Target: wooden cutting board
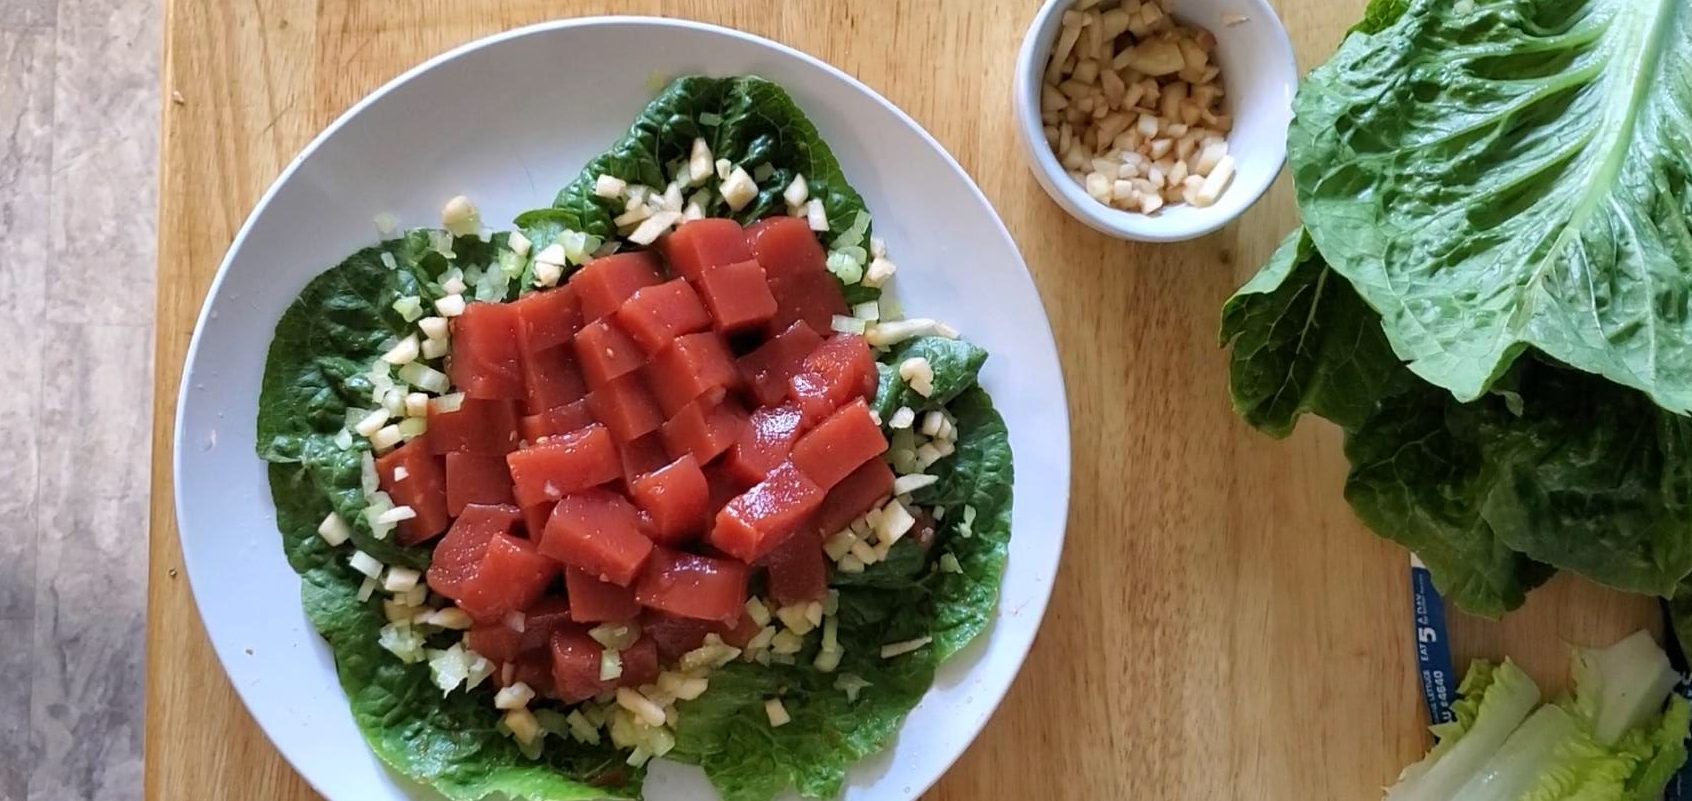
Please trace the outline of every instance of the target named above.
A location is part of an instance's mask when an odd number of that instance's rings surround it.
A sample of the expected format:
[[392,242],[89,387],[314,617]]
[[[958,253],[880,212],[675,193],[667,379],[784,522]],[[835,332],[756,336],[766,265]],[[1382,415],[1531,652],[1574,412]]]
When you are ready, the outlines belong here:
[[[168,10],[160,211],[157,388],[152,506],[146,796],[151,801],[291,801],[316,797],[280,758],[240,705],[210,650],[183,574],[172,505],[171,434],[181,368],[199,305],[234,234],[269,184],[310,138],[366,93],[432,55],[483,35],[554,18],[615,12],[687,17],[741,28],[808,51],[852,73],[912,114],[960,160],[1002,214],[1034,273],[1064,357],[1075,445],[1067,553],[1043,633],[1006,702],[978,741],[928,797],[945,801],[1010,798],[1367,799],[1426,747],[1414,660],[1405,554],[1363,531],[1341,499],[1343,462],[1336,430],[1312,423],[1281,443],[1249,431],[1231,412],[1217,336],[1219,305],[1264,259],[1296,219],[1285,181],[1236,226],[1194,243],[1153,247],[1108,240],[1069,218],[1042,194],[1023,163],[1011,126],[1010,89],[1016,49],[1039,4],[1031,0],[769,1],[263,0],[235,3],[171,0]],[[1456,620],[1458,656],[1512,654],[1549,686],[1564,680],[1567,644],[1604,642],[1653,621],[1652,604],[1560,578],[1502,624]],[[1281,0],[1277,4],[1306,68],[1327,58],[1366,0]]]

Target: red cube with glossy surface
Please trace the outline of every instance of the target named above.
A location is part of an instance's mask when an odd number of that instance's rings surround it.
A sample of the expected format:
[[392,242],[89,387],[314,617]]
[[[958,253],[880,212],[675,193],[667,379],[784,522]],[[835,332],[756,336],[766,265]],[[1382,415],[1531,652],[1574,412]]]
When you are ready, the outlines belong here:
[[552,633],[561,628],[567,628],[576,626],[570,615],[570,603],[565,597],[554,594],[545,596],[524,610],[523,630],[521,636],[521,648],[524,653],[545,650],[549,645]]
[[660,241],[660,248],[673,273],[682,276],[691,281],[696,280],[708,269],[753,258],[745,232],[736,221],[724,218],[707,218],[684,223]]
[[789,462],[779,466],[766,478],[729,502],[717,514],[708,539],[718,549],[748,563],[754,562],[779,547],[805,523],[823,500],[825,492]]
[[879,425],[873,419],[865,402],[860,398],[840,408],[800,438],[793,448],[791,458],[794,465],[821,488],[830,489],[861,465],[885,451],[888,445]]
[[579,400],[524,417],[520,421],[519,426],[522,440],[534,444],[544,437],[569,433],[593,424],[595,419],[589,407],[586,397]]
[[743,613],[746,601],[749,570],[745,564],[729,559],[720,559],[659,548],[650,559],[635,588],[635,599],[643,606],[681,617],[732,623]]
[[772,282],[793,276],[826,275],[826,253],[805,218],[778,216],[758,221],[746,228],[745,235],[751,252]]
[[647,474],[660,469],[670,462],[670,458],[659,434],[649,434],[618,446],[623,468],[623,480],[625,489],[633,486],[636,481]]
[[768,567],[768,588],[771,596],[784,606],[823,599],[827,589],[827,565],[820,535],[813,530],[801,530],[789,538],[783,545],[771,552],[766,559]]
[[553,688],[561,700],[568,704],[587,700],[618,686],[638,686],[655,681],[659,672],[657,648],[651,640],[643,638],[621,653],[622,673],[615,681],[600,680],[603,648],[584,631],[578,628],[555,631],[551,643]]
[[[855,388],[866,401],[873,401],[877,393],[879,377],[873,352],[863,336],[852,334],[835,334],[822,343],[805,357],[801,365],[801,371],[839,378],[842,392]],[[843,404],[850,397],[848,393],[839,403]]]
[[508,304],[517,311],[519,319],[519,334],[524,352],[543,351],[568,344],[583,322],[578,301],[572,286],[534,292]]
[[475,576],[463,585],[457,602],[471,617],[479,621],[501,621],[509,613],[524,609],[541,597],[558,574],[559,566],[537,552],[533,542],[506,534],[496,534],[488,543],[487,550]]
[[590,389],[599,388],[613,380],[638,370],[645,364],[646,358],[639,345],[608,317],[587,325],[575,336],[574,347],[579,365]]
[[452,324],[452,349],[448,372],[454,386],[468,397],[484,399],[522,399],[525,391],[521,362],[522,348],[519,338],[520,319],[518,311],[510,304],[472,302]]
[[674,340],[671,346],[655,357],[645,370],[648,385],[666,415],[672,415],[691,402],[708,395],[719,395],[724,389],[734,386],[739,376],[727,345],[718,334],[706,332],[681,336]]
[[708,463],[727,450],[738,438],[746,423],[746,411],[735,401],[726,399],[708,407],[702,399],[685,407],[662,425],[661,434],[670,455],[677,458],[689,453],[701,464]]
[[777,302],[770,289],[763,270],[755,260],[748,260],[715,267],[705,271],[697,280],[700,293],[718,330],[727,333],[763,329],[776,314]]
[[[685,279],[679,278],[667,282],[638,290],[617,310],[616,319],[619,326],[650,355],[664,350],[676,336],[703,331],[711,326],[712,318],[699,296]],[[773,315],[773,297],[771,301]]]
[[713,509],[706,477],[692,454],[687,454],[666,465],[634,480],[631,487],[633,499],[652,521],[648,532],[657,543],[674,546],[690,542],[703,532]]
[[803,321],[799,320],[737,360],[737,369],[748,390],[759,404],[768,406],[781,403],[787,396],[789,380],[802,370],[803,360],[823,344],[823,337]]
[[453,516],[459,515],[467,504],[515,504],[512,479],[505,458],[500,456],[488,456],[463,453],[450,453],[445,456],[446,512]]
[[601,489],[589,489],[564,497],[555,507],[540,544],[542,553],[567,565],[579,568],[592,575],[623,587],[633,582],[653,548],[652,542],[640,532],[637,511],[623,496]]
[[835,315],[845,316],[850,313],[839,283],[833,274],[825,273],[798,275],[770,280],[770,290],[777,303],[777,309],[770,323],[770,331],[783,330],[797,320],[804,320],[817,331],[832,331],[832,320]]
[[890,498],[895,477],[890,467],[882,459],[870,459],[831,488],[813,517],[810,527],[826,538],[848,527],[851,522]]
[[[425,437],[410,441],[376,460],[377,473],[381,489],[389,494],[396,506],[410,506],[417,516],[397,523],[397,539],[401,544],[410,545],[425,541],[446,531],[450,521],[445,471],[440,458],[432,453]],[[396,478],[396,470],[404,469],[404,478]]]
[[612,314],[639,289],[662,283],[658,259],[650,252],[643,251],[616,254],[592,260],[571,277],[568,287],[575,291],[585,323],[590,323]]
[[474,625],[465,635],[465,644],[470,650],[496,663],[514,662],[523,654],[523,635],[501,622]]
[[516,403],[505,400],[484,400],[464,398],[455,411],[438,411],[438,403],[431,401],[427,414],[428,442],[431,450],[438,454],[456,452],[500,456],[517,449],[518,440]]
[[525,352],[522,362],[525,384],[525,408],[529,414],[534,414],[582,399],[587,394],[587,385],[577,365],[573,347],[568,343],[545,350]]
[[618,377],[595,388],[587,397],[588,405],[595,418],[603,424],[619,442],[628,442],[657,430],[664,420],[664,415],[639,372],[634,372]]
[[426,575],[427,584],[436,593],[449,598],[458,598],[465,582],[474,576],[492,538],[498,534],[511,534],[522,517],[517,507],[472,504],[466,508],[453,523],[447,534],[434,548],[431,563]]
[[734,478],[747,486],[762,480],[772,470],[788,458],[803,429],[803,417],[797,404],[788,403],[778,406],[768,406],[757,409],[750,416],[739,437],[729,451],[724,464]]
[[543,536],[546,524],[556,503],[550,501],[520,508],[526,537],[537,544]]
[[570,493],[619,479],[622,474],[620,457],[610,434],[603,426],[595,424],[568,434],[552,436],[523,450],[509,454],[506,458],[514,483],[515,494],[519,504],[526,507],[560,499]]
[[597,576],[575,567],[565,567],[564,572],[566,591],[570,600],[570,617],[574,622],[586,624],[628,621],[638,616],[641,611],[631,588],[600,580]]

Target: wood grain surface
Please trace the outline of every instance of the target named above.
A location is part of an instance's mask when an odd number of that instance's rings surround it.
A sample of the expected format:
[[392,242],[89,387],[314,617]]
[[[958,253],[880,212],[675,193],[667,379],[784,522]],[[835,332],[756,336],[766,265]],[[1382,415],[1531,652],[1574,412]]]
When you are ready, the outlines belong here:
[[[1044,630],[1011,693],[981,738],[926,798],[944,801],[1049,797],[1068,799],[1369,799],[1426,746],[1413,657],[1405,554],[1362,530],[1342,501],[1340,439],[1332,427],[1308,423],[1287,441],[1272,441],[1243,427],[1227,403],[1225,356],[1217,346],[1218,306],[1296,222],[1285,180],[1237,225],[1194,243],[1151,247],[1108,240],[1069,218],[1042,194],[1022,161],[1011,126],[1010,91],[1016,48],[1039,3],[979,0],[541,2],[518,0],[171,0],[167,20],[159,237],[159,293],[150,594],[146,797],[152,801],[291,801],[316,798],[270,746],[235,697],[205,638],[184,577],[172,509],[171,434],[180,370],[201,300],[234,234],[265,189],[308,140],[363,95],[422,60],[463,42],[522,24],[611,11],[693,18],[749,30],[814,54],[858,77],[913,115],[961,162],[992,200],[1021,247],[1050,315],[1067,375],[1075,449],[1067,552]],[[1651,622],[1652,604],[1560,578],[1502,623],[1455,621],[1458,656],[1512,654],[1550,687],[1563,683],[1568,643],[1595,644]],[[1277,5],[1306,68],[1325,59],[1365,0],[1278,0]]]

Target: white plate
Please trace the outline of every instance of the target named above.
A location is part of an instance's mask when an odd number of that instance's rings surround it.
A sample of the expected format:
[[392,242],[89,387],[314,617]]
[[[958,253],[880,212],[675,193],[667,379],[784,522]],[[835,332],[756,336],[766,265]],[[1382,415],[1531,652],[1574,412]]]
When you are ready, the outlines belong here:
[[[1033,283],[1008,233],[978,189],[933,138],[886,100],[842,72],[784,46],[734,31],[672,20],[603,18],[565,21],[513,31],[462,47],[408,72],[358,104],[309,145],[269,190],[234,241],[202,310],[182,383],[175,443],[176,503],[186,566],[211,641],[240,696],[269,738],[314,788],[334,801],[400,801],[430,796],[386,771],[361,741],[335,676],[331,653],[303,616],[298,579],[282,557],[264,466],[255,455],[255,417],[263,364],[275,322],[307,281],[375,238],[372,216],[390,210],[408,226],[436,224],[442,200],[460,192],[475,198],[490,225],[503,225],[524,209],[546,206],[587,160],[618,138],[653,95],[649,73],[758,74],[782,83],[821,130],[874,215],[876,228],[902,267],[895,288],[910,313],[944,318],[992,353],[983,378],[1010,428],[1017,475],[1011,553],[998,619],[981,641],[946,664],[891,750],[854,768],[845,798],[905,801],[925,790],[965,749],[1005,694],[1035,637],[1056,575],[1066,521],[1069,475],[1068,412],[1055,346]],[[698,770],[657,765],[648,786],[648,799],[710,798]]]

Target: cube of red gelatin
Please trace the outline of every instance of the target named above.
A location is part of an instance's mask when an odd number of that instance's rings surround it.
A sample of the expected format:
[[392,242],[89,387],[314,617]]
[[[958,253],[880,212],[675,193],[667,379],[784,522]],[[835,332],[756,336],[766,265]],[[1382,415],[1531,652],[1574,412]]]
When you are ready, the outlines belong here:
[[736,384],[738,376],[732,356],[726,344],[718,334],[706,332],[678,337],[671,346],[654,358],[645,371],[648,384],[665,415],[672,415],[691,402],[709,394],[715,394]]
[[842,392],[852,388],[852,382],[856,381],[856,390],[867,401],[873,401],[877,392],[879,377],[874,356],[864,337],[853,334],[835,334],[820,345],[804,358],[800,370],[836,378],[842,385]]
[[658,656],[655,642],[649,638],[643,637],[620,653],[621,675],[613,682],[620,687],[638,687],[656,682],[659,674]]
[[640,607],[635,600],[633,589],[601,580],[594,575],[575,567],[566,567],[564,573],[566,588],[570,601],[570,617],[574,622],[587,624],[592,623],[629,621],[640,615]]
[[871,459],[848,475],[830,489],[811,521],[810,527],[825,539],[848,527],[855,520],[878,506],[890,496],[895,477],[890,467],[882,459]]
[[747,260],[753,257],[744,232],[738,223],[726,218],[707,218],[684,223],[660,241],[660,248],[673,273],[692,281],[711,268]]
[[521,344],[519,338],[520,319],[517,311],[509,304],[476,302],[469,304],[452,325],[452,355],[448,371],[453,384],[468,397],[484,399],[522,399],[525,391],[521,362]]
[[727,333],[761,329],[774,317],[778,304],[770,289],[763,270],[755,260],[747,260],[706,270],[698,280],[698,286],[718,330]]
[[485,552],[473,575],[464,580],[455,599],[463,610],[478,622],[497,622],[503,620],[507,614],[524,609],[541,597],[558,573],[559,565],[538,553],[533,542],[506,534],[495,534],[487,543]]
[[717,515],[708,538],[711,544],[722,551],[748,563],[756,561],[780,546],[803,525],[823,500],[824,491],[789,462],[779,466],[766,478],[729,502]]
[[457,600],[465,582],[474,577],[491,540],[497,534],[511,534],[515,529],[522,515],[516,507],[471,504],[453,522],[446,536],[435,545],[430,566],[426,575],[427,584],[437,594]]
[[445,456],[446,512],[453,516],[459,515],[467,504],[515,504],[512,481],[506,459],[500,456],[487,456],[464,453],[450,453]]
[[737,619],[743,613],[747,595],[748,567],[734,560],[708,557],[660,548],[654,553],[635,588],[635,599],[643,606],[683,617],[728,623]]
[[568,705],[593,698],[612,686],[599,678],[601,671],[602,647],[582,629],[561,628],[554,631],[550,645],[552,657],[552,673],[554,688],[560,699]]
[[688,652],[700,648],[707,634],[716,633],[721,634],[722,624],[716,621],[702,620],[681,617],[648,608],[639,617],[644,639],[653,640],[660,660],[665,663],[672,663]]
[[525,405],[528,414],[535,414],[582,399],[587,394],[587,385],[577,365],[573,348],[569,343],[542,351],[525,353],[522,361],[525,381]]
[[[707,330],[711,326],[712,318],[699,296],[685,279],[678,278],[665,283],[643,288],[634,293],[616,312],[617,324],[650,355],[664,350],[676,336]],[[773,315],[773,297],[771,303]]]
[[568,599],[560,595],[550,594],[541,598],[525,610],[522,637],[522,648],[524,652],[544,651],[549,645],[552,632],[560,628],[572,628],[577,625],[571,619]]
[[639,372],[624,375],[600,385],[588,395],[588,405],[595,418],[606,426],[619,442],[628,442],[657,430],[664,420],[663,414]]
[[509,454],[506,458],[514,483],[515,494],[519,504],[526,507],[561,499],[567,494],[619,479],[622,475],[621,460],[611,436],[603,426],[595,424],[572,433],[550,437],[526,449]]
[[820,274],[796,275],[770,280],[770,290],[777,303],[777,309],[770,322],[769,331],[783,330],[797,320],[804,320],[817,331],[831,331],[833,316],[849,314],[838,280],[831,274],[824,272]]
[[768,588],[771,596],[784,606],[823,599],[827,589],[827,566],[821,538],[814,530],[800,530],[767,557],[768,571]]
[[735,443],[728,452],[725,465],[737,481],[749,486],[762,480],[773,469],[787,459],[802,430],[802,413],[796,404],[762,407],[753,412]]
[[568,433],[585,427],[594,423],[595,419],[589,407],[587,399],[585,398],[535,414],[523,417],[520,422],[521,439],[531,444],[535,443],[544,437]]
[[603,319],[586,325],[575,337],[574,346],[579,365],[590,389],[601,387],[613,380],[637,370],[645,364],[645,355],[638,345],[610,319]]
[[511,401],[464,398],[457,409],[449,412],[437,411],[437,404],[431,402],[427,415],[428,441],[431,449],[438,454],[453,452],[500,456],[517,449],[518,441],[516,404]]
[[791,459],[794,465],[820,487],[828,490],[860,466],[886,450],[888,443],[863,400],[859,398],[842,407],[801,437],[793,448]]
[[767,406],[778,404],[787,396],[789,380],[802,370],[803,359],[823,343],[823,337],[802,320],[798,320],[751,352],[737,359],[737,368],[746,386],[759,404]]
[[511,662],[517,660],[523,652],[523,635],[501,622],[474,625],[465,635],[467,648],[496,663]]
[[543,536],[546,524],[556,503],[551,501],[524,507],[521,512],[524,525],[524,534],[529,540],[538,543]]
[[632,496],[651,521],[649,533],[658,544],[674,546],[690,542],[703,532],[712,510],[707,480],[693,454],[686,454],[667,465],[632,481]]
[[658,261],[654,253],[643,251],[617,254],[592,260],[571,277],[568,287],[575,291],[584,321],[590,323],[613,313],[631,296],[641,288],[662,283]]
[[701,464],[708,463],[727,450],[738,438],[746,423],[746,412],[734,400],[725,400],[713,406],[706,406],[702,400],[688,405],[662,425],[661,434],[670,455],[677,458],[689,453]]
[[[381,489],[389,494],[396,506],[410,506],[416,514],[414,518],[401,521],[397,524],[398,541],[405,546],[422,542],[444,532],[450,522],[445,472],[440,458],[432,453],[425,437],[413,440],[375,461]],[[396,471],[404,468],[404,478],[396,478]]]
[[772,281],[794,276],[815,275],[827,275],[826,254],[805,218],[778,216],[764,219],[747,227],[745,233],[751,252]]
[[555,508],[540,545],[541,552],[554,559],[621,586],[627,586],[634,580],[653,548],[652,542],[640,533],[636,508],[620,495],[600,489],[589,489],[566,496]]
[[838,389],[844,383],[832,380],[828,377],[810,372],[800,372],[792,377],[789,381],[788,397],[790,402],[800,409],[804,427],[814,425],[831,414],[838,407],[837,398],[842,394]]
[[659,434],[649,434],[618,446],[622,460],[624,488],[631,488],[639,478],[662,468],[671,461]]
[[524,352],[538,352],[569,344],[575,333],[583,324],[580,308],[573,287],[566,286],[532,293],[509,304],[517,311],[520,323],[519,332]]

